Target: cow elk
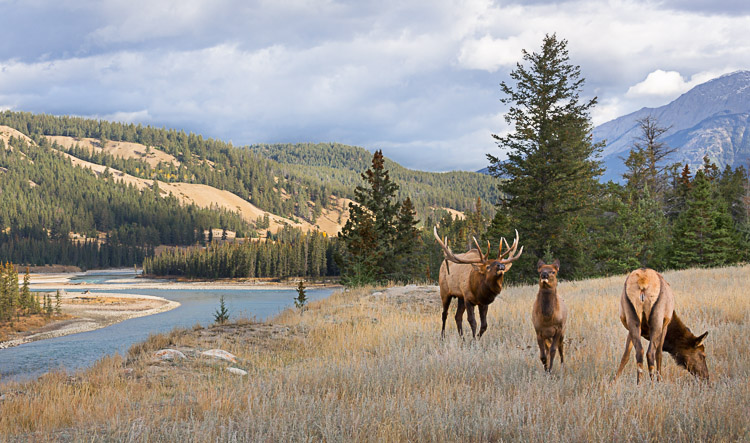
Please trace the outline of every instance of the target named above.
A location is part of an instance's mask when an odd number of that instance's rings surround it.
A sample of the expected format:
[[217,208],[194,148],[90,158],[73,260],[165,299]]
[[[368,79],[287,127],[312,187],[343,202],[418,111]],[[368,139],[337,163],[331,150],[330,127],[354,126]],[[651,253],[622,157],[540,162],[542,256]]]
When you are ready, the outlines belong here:
[[557,276],[561,265],[557,259],[551,264],[546,264],[540,259],[537,266],[540,277],[538,293],[532,309],[532,321],[536,332],[537,340],[540,351],[540,358],[545,370],[551,372],[556,351],[559,351],[561,365],[564,364],[564,336],[567,317],[567,306],[557,292],[558,281]]
[[[443,307],[441,337],[445,336],[445,325],[452,297],[459,299],[455,319],[459,335],[463,336],[462,324],[464,311],[466,311],[473,337],[476,337],[476,324],[474,307],[478,306],[481,324],[479,332],[480,338],[486,330],[488,306],[493,302],[502,289],[504,275],[521,255],[523,251],[523,246],[518,251],[519,236],[517,231],[514,243],[510,247],[504,237],[501,239],[497,259],[489,260],[490,248],[489,240],[487,254],[483,253],[476,239],[472,238],[477,249],[472,248],[468,252],[460,254],[454,254],[449,247],[447,238],[441,241],[435,226],[434,234],[443,251],[445,259],[441,265],[439,275],[440,294]],[[503,242],[507,250],[503,253]]]
[[641,268],[630,273],[626,280],[620,302],[620,320],[628,331],[625,349],[615,379],[619,377],[627,363],[631,349],[635,347],[637,367],[637,382],[640,383],[643,373],[643,348],[641,342],[641,336],[651,341],[646,354],[651,379],[661,380],[662,351],[667,351],[679,365],[701,379],[708,380],[709,376],[703,342],[709,332],[696,337],[679,319],[674,309],[674,295],[670,286],[659,273],[651,269]]

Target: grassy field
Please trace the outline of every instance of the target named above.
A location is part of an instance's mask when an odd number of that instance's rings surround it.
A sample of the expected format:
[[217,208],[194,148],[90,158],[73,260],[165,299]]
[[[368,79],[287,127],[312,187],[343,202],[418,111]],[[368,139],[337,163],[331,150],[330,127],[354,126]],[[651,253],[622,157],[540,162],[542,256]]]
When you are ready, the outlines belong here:
[[[695,269],[664,274],[675,291],[678,314],[696,335],[709,330],[706,346],[711,383],[700,383],[665,355],[664,382],[635,384],[635,364],[631,361],[619,381],[612,381],[627,335],[618,318],[618,302],[625,276],[574,282],[561,282],[559,289],[570,308],[565,369],[556,360],[552,375],[543,372],[531,322],[531,308],[537,287],[525,286],[508,288],[490,308],[488,331],[480,341],[460,340],[452,323],[444,341],[439,339],[440,311],[437,287],[370,288],[334,294],[330,299],[312,304],[304,315],[288,310],[268,325],[243,321],[229,325],[172,332],[131,348],[128,356],[107,358],[85,372],[76,375],[52,374],[32,383],[0,385],[0,438],[9,439],[239,441],[632,441],[750,441],[750,266],[707,270]],[[195,357],[195,351],[220,347],[237,355],[247,377],[226,372],[228,364]],[[155,362],[152,351],[166,347],[183,350],[189,359],[176,362]]]

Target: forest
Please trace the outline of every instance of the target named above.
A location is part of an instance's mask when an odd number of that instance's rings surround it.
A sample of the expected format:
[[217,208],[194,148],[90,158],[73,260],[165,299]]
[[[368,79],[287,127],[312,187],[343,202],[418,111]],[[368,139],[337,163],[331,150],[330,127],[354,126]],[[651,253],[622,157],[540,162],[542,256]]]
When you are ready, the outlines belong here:
[[[231,229],[245,234],[254,230],[235,213],[197,208],[193,205],[185,206],[172,196],[162,196],[157,186],[142,191],[107,177],[98,177],[88,170],[73,166],[69,159],[43,143],[36,145],[11,136],[9,145],[0,139],[0,223],[3,229],[0,235],[0,259],[28,265],[57,264],[94,268],[140,264],[153,248],[161,244],[174,245],[190,245],[201,239],[203,230],[210,227]],[[70,231],[85,236],[75,241],[69,237]],[[105,233],[100,242],[99,232]]]

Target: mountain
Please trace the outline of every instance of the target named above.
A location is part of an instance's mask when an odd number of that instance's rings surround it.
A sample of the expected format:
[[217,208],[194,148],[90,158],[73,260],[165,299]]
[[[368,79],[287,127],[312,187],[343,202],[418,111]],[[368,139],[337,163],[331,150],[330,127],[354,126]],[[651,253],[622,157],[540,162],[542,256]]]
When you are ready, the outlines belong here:
[[661,138],[669,147],[678,148],[669,161],[688,163],[694,172],[701,163],[705,154],[722,169],[728,164],[735,168],[750,163],[750,71],[738,71],[709,81],[693,88],[669,104],[656,108],[645,108],[598,126],[593,131],[594,141],[607,140],[602,155],[606,171],[602,180],[620,181],[625,170],[624,161],[633,145],[633,141],[641,134],[636,120],[649,116],[655,117],[659,126],[669,128]]

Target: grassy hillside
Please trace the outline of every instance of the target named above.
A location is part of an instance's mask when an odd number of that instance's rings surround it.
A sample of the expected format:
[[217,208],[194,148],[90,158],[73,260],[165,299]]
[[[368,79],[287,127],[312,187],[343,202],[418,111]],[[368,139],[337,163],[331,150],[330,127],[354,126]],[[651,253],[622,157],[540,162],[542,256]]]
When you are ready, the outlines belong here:
[[[703,385],[665,356],[664,382],[635,384],[635,363],[630,362],[622,379],[612,381],[627,335],[618,318],[618,300],[625,276],[574,282],[562,282],[559,289],[569,307],[566,367],[545,375],[539,360],[530,313],[536,286],[519,286],[506,289],[489,310],[489,329],[481,341],[460,340],[452,326],[444,341],[439,340],[440,310],[437,288],[412,286],[385,290],[367,289],[337,293],[328,300],[313,303],[304,315],[286,310],[270,324],[237,323],[159,335],[131,349],[127,358],[111,357],[72,378],[57,373],[28,384],[11,383],[0,386],[3,397],[0,433],[8,438],[93,440],[100,439],[147,441],[161,440],[322,441],[587,441],[747,441],[750,437],[750,318],[745,287],[750,278],[750,266],[715,269],[694,269],[664,274],[675,290],[678,313],[693,332],[711,331],[705,343],[711,382]],[[195,357],[195,350],[221,348],[237,355],[248,376],[237,376],[226,371],[227,364]],[[155,361],[151,352],[166,347],[181,349],[189,359],[172,363]]]
[[[410,170],[387,158],[384,166],[390,171],[390,177],[401,187],[398,194],[399,200],[409,196],[416,203],[419,214],[426,214],[429,207],[439,207],[456,209],[462,211],[473,210],[477,196],[489,204],[484,204],[485,209],[494,214],[493,206],[499,199],[496,179],[488,175],[465,171],[455,171],[440,173]],[[313,178],[321,183],[328,183],[331,188],[341,192],[349,192],[362,183],[360,174],[371,166],[372,154],[363,148],[335,143],[300,143],[298,144],[267,144],[250,146],[251,150],[287,166],[291,170],[303,175]]]
[[[352,198],[355,185],[362,184],[359,174],[369,167],[371,155],[364,149],[341,145],[271,145],[265,149],[236,147],[229,143],[179,131],[65,116],[61,117],[6,111],[0,113],[0,125],[11,127],[40,144],[42,138],[82,160],[110,167],[142,179],[156,179],[166,182],[182,182],[206,185],[231,192],[263,210],[280,216],[305,220],[314,224],[328,210],[338,211],[336,204],[342,198]],[[477,196],[494,205],[498,195],[491,177],[469,172],[431,173],[408,170],[391,162],[392,176],[401,187],[400,198],[410,197],[423,218],[431,207],[445,207],[462,211],[473,208]],[[492,204],[484,204],[486,210],[492,210]]]

